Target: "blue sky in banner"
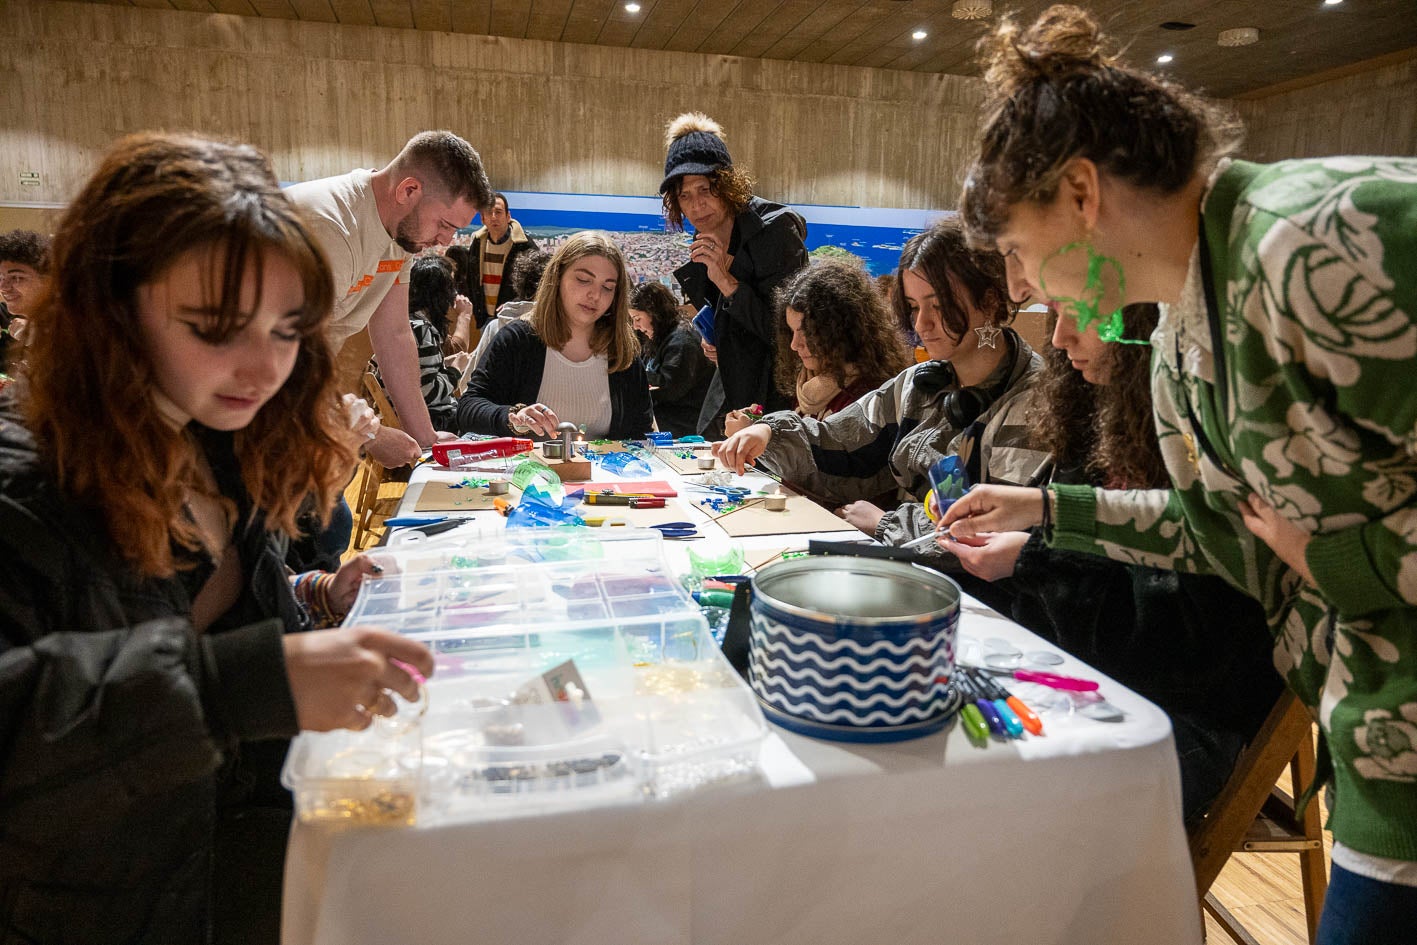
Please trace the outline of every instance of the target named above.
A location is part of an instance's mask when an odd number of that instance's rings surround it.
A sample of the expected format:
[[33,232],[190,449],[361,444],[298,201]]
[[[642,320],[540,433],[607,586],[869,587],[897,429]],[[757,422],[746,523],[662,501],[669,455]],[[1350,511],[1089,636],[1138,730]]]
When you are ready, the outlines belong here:
[[[626,253],[631,275],[636,281],[664,278],[687,259],[686,235],[667,232],[659,198],[508,191],[506,195],[513,215],[536,241],[554,244],[572,232],[594,228],[611,233]],[[836,246],[862,257],[873,276],[894,271],[904,243],[948,211],[937,211],[809,205],[792,205],[808,222],[807,249],[812,250],[824,245]],[[479,218],[465,233],[482,225]]]

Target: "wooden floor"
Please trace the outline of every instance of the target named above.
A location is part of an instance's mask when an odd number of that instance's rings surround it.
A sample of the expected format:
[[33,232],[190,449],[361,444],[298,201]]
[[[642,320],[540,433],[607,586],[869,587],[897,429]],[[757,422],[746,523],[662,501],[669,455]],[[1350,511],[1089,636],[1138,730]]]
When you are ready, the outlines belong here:
[[[1211,888],[1215,896],[1243,925],[1260,945],[1309,945],[1299,870],[1298,853],[1235,853]],[[1206,913],[1205,928],[1207,945],[1230,945],[1235,941]],[[1331,833],[1324,831],[1325,862],[1328,868],[1332,844]],[[1288,773],[1279,782],[1288,790]],[[1323,803],[1322,798],[1315,798],[1314,803]]]

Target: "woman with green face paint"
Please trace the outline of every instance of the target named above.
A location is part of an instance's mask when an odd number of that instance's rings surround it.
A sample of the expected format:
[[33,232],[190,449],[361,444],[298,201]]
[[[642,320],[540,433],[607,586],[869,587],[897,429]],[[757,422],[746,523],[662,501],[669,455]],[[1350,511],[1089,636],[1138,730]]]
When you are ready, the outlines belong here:
[[986,45],[986,106],[980,147],[965,184],[962,211],[973,237],[1005,254],[1013,289],[1056,300],[1065,315],[1110,329],[1114,312],[1130,302],[1162,302],[1162,318],[1151,337],[1154,410],[1171,489],[1121,493],[1081,486],[1055,486],[1045,491],[982,487],[949,509],[944,522],[956,538],[1050,522],[1052,546],[1220,576],[1259,599],[1275,636],[1275,665],[1314,712],[1322,730],[1320,776],[1331,785],[1334,872],[1319,938],[1323,943],[1400,940],[1417,920],[1417,396],[1411,383],[1417,344],[1417,159],[1360,157],[1253,164],[1225,159],[1236,137],[1228,122],[1188,92],[1107,57],[1094,19],[1074,7],[1052,7],[1027,29],[1005,21]]

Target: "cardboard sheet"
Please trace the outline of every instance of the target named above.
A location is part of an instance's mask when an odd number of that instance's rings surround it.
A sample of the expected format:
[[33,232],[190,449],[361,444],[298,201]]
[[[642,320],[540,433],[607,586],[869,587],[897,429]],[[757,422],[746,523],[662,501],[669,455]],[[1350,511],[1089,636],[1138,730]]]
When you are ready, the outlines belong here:
[[807,551],[807,543],[803,541],[795,544],[778,547],[745,549],[744,556],[746,567],[746,572],[750,574],[777,562],[783,560],[783,553],[791,551]]
[[[688,447],[662,447],[655,450],[654,457],[677,473],[683,475],[696,475],[704,471],[699,469],[697,461],[700,458],[713,458],[710,450],[706,448],[692,450]],[[716,463],[714,468],[722,468]]]
[[[424,482],[423,489],[414,508],[414,512],[465,512],[493,510],[495,497],[488,495],[486,487],[457,486],[456,482],[440,481]],[[505,497],[515,506],[521,493],[512,486]],[[469,478],[480,478],[475,474],[469,474]]]
[[735,511],[719,516],[715,521],[730,537],[740,537],[846,531],[855,532],[855,527],[803,496],[788,494],[787,508],[781,512],[767,511],[758,500]]
[[575,509],[575,513],[585,518],[603,518],[606,524],[599,527],[612,528],[611,522],[622,521],[629,527],[645,527],[672,522],[693,520],[685,506],[675,499],[668,499],[663,509],[636,509],[624,506],[596,505],[578,505]]

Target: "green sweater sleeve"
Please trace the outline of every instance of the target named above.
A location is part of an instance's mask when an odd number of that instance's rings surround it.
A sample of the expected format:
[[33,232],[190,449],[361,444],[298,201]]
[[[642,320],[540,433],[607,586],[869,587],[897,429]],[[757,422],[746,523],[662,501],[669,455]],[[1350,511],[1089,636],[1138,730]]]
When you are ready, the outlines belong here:
[[[1335,242],[1327,230],[1315,235],[1286,219],[1274,223],[1267,238],[1290,235],[1310,248],[1306,264],[1319,272],[1299,289],[1288,285],[1266,328],[1292,361],[1280,368],[1313,390],[1313,403],[1294,403],[1286,418],[1295,433],[1289,446],[1271,459],[1289,479],[1276,490],[1302,500],[1308,493],[1321,510],[1305,558],[1320,592],[1346,617],[1417,604],[1417,397],[1410,395],[1417,348],[1417,256],[1417,203],[1387,199],[1385,188],[1366,185],[1352,195],[1356,208],[1370,212],[1378,219],[1361,254]],[[1369,521],[1346,523],[1360,515]]]
[[[1265,564],[1252,536],[1236,534],[1236,541],[1198,543],[1189,517],[1207,513],[1193,505],[1186,509],[1182,494],[1176,490],[1106,490],[1085,485],[1054,484],[1051,488],[1056,497],[1054,523],[1049,543],[1052,547],[1101,555],[1120,562],[1188,573],[1217,575],[1240,587],[1254,586],[1258,572]],[[1215,512],[1207,527],[1232,530],[1236,523]]]

